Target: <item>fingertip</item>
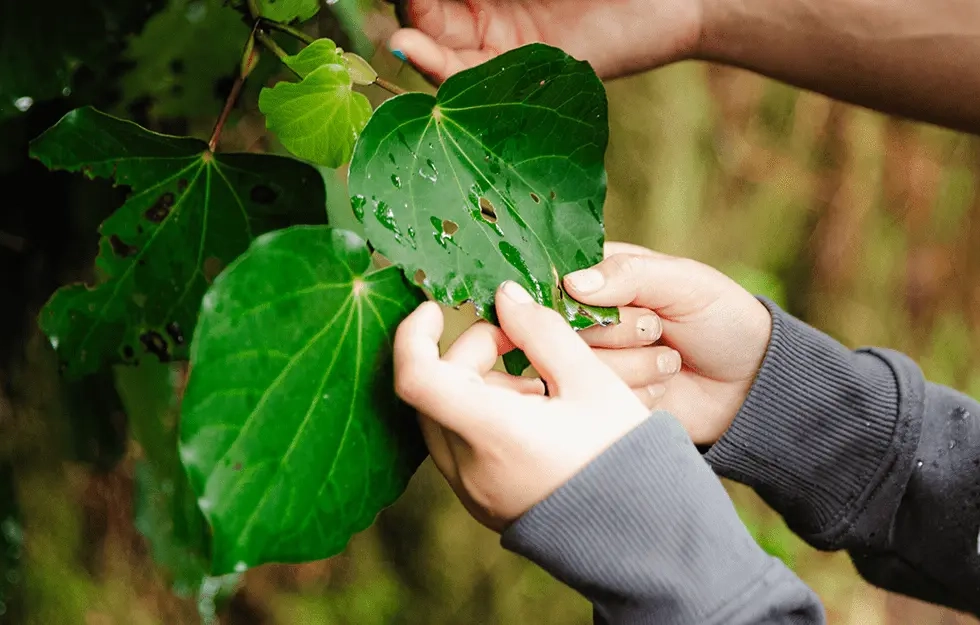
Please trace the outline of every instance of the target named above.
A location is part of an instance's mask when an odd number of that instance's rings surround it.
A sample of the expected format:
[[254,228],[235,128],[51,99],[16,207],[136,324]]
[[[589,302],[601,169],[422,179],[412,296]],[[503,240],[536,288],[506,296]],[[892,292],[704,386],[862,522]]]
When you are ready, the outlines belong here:
[[443,81],[446,77],[449,60],[449,53],[433,39],[421,31],[411,28],[404,28],[393,33],[389,40],[389,49],[393,55],[405,62],[409,63],[420,72],[437,82]]
[[605,284],[605,277],[598,269],[592,268],[579,270],[566,275],[563,280],[564,287],[574,296],[585,296],[596,293],[602,289]]

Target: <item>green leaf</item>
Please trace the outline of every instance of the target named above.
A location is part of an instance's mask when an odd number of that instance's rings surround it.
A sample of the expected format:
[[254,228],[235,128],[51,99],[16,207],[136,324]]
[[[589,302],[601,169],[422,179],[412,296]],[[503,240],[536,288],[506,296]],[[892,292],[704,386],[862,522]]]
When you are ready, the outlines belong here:
[[165,10],[151,18],[140,35],[132,39],[124,57],[132,63],[132,69],[121,77],[120,86],[123,96],[121,106],[125,108],[146,98],[151,101],[149,113],[155,117],[216,116],[223,102],[216,85],[221,79],[235,75],[244,44],[248,39],[249,31],[238,13],[224,5],[224,0],[172,0]]
[[267,126],[290,152],[315,164],[335,168],[349,162],[356,140],[372,113],[370,103],[364,95],[353,91],[350,73],[331,40],[318,40],[293,57],[287,57],[286,63],[303,77],[300,83],[279,82],[272,88],[264,88],[259,95],[259,110],[266,116]]
[[295,20],[304,21],[316,15],[320,8],[320,0],[254,0],[260,16],[272,21],[284,23],[288,23]]
[[493,321],[493,297],[501,281],[512,279],[524,285],[541,303],[561,312],[575,328],[618,322],[617,310],[589,307],[573,301],[561,288],[561,276],[601,261],[604,238],[602,210],[606,189],[604,155],[608,139],[607,106],[604,88],[590,66],[548,46],[533,43],[447,79],[435,97],[419,93],[397,96],[380,106],[362,133],[351,162],[349,184],[353,204],[373,246],[446,305],[456,306],[471,300],[480,316]]
[[213,572],[219,574],[267,562],[302,562],[339,554],[353,534],[367,527],[379,511],[397,499],[425,454],[412,410],[397,399],[393,391],[390,342],[397,324],[423,300],[395,266],[371,271],[371,255],[364,242],[351,232],[324,227],[296,227],[262,236],[218,279],[206,295],[192,349],[191,374],[182,409],[181,457],[213,532]]
[[136,362],[143,354],[152,354],[162,361],[187,358],[187,341],[195,326],[201,298],[214,277],[248,247],[254,236],[292,224],[324,222],[324,200],[322,178],[314,168],[289,158],[255,154],[211,154],[203,141],[157,134],[89,107],[70,112],[32,144],[31,154],[50,168],[84,172],[88,177],[111,178],[133,190],[126,203],[102,224],[95,286],[73,285],[58,290],[42,310],[39,323],[71,375],[96,371],[103,363]]
[[342,53],[333,41],[325,38],[320,38],[308,45],[295,55],[290,55],[283,58],[284,63],[301,77],[305,77],[322,66],[331,64],[340,65],[344,64]]
[[378,77],[377,71],[364,59],[358,55],[350,52],[344,52],[342,55],[343,59],[347,66],[354,83],[358,85],[365,86],[370,85],[375,83]]

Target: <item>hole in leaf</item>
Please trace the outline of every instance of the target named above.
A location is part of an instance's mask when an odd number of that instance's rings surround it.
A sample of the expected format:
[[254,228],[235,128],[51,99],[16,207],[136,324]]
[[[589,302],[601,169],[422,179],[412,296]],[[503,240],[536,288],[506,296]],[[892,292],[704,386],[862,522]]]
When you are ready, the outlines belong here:
[[497,216],[495,208],[490,200],[485,197],[480,197],[479,200],[480,213],[483,218],[490,223],[497,223]]
[[550,193],[550,198],[553,202],[556,198],[556,194],[554,190],[553,189]]
[[128,360],[133,358],[135,355],[135,351],[131,345],[124,345],[122,350],[124,358]]
[[233,465],[233,470],[236,471],[241,471],[243,467],[242,462],[238,462]]
[[459,228],[458,224],[450,220],[443,220],[442,225],[442,229],[444,234],[451,236],[457,232]]
[[169,346],[167,342],[159,332],[151,330],[140,335],[140,340],[147,352],[157,356],[161,362],[168,362],[171,356]]
[[160,196],[157,200],[150,208],[146,210],[144,215],[151,223],[161,223],[169,213],[171,208],[174,204],[175,198],[173,192],[167,192]]
[[426,274],[422,269],[418,269],[415,273],[413,277],[414,282],[419,285],[423,285],[426,279]]
[[138,248],[134,246],[127,244],[117,235],[114,234],[109,237],[110,244],[114,253],[121,258],[126,258],[138,253]]
[[185,338],[179,325],[175,322],[172,322],[165,327],[166,332],[173,341],[175,345],[179,346],[184,344]]
[[540,198],[536,193],[532,192],[530,194],[531,199],[536,203],[540,203]]

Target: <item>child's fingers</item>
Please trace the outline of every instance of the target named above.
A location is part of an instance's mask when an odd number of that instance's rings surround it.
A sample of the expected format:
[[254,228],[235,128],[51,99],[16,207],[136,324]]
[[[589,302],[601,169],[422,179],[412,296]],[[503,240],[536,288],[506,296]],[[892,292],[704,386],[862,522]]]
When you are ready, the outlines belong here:
[[667,387],[663,384],[652,384],[641,388],[633,388],[634,392],[639,400],[649,409],[654,409],[666,393]]
[[691,260],[671,257],[628,254],[618,254],[606,258],[594,267],[569,274],[564,279],[564,284],[572,298],[587,304],[601,306],[635,306],[655,311],[663,318],[675,318],[702,308],[715,299],[718,293],[727,288],[728,279],[710,267]]
[[670,347],[662,346],[653,346],[649,347],[621,349],[595,349],[594,354],[628,385],[633,389],[668,380],[679,372],[682,364],[680,354]]
[[484,321],[479,321],[466,330],[452,345],[447,351],[443,358],[444,360],[473,370],[482,375],[489,371],[495,364],[499,356],[513,350],[514,346],[501,329]]
[[485,382],[490,385],[501,388],[505,388],[524,395],[544,395],[546,390],[543,382],[538,378],[534,378],[510,375],[499,371],[491,371],[484,376]]
[[400,324],[394,337],[394,379],[396,393],[407,403],[448,430],[456,433],[465,440],[477,440],[498,422],[501,416],[519,412],[519,406],[514,405],[524,397],[515,393],[508,393],[485,383],[481,375],[472,369],[442,360],[439,356],[438,342],[441,337],[444,319],[439,306],[432,301],[421,305]]
[[650,310],[631,307],[622,307],[620,311],[620,323],[608,326],[594,326],[579,332],[579,336],[592,347],[613,349],[639,347],[650,345],[660,339],[662,331],[662,324],[660,318]]
[[523,350],[532,364],[553,391],[558,395],[570,397],[593,397],[597,393],[603,393],[622,385],[615,375],[596,358],[592,351],[561,316],[555,311],[537,304],[521,286],[513,282],[506,282],[496,293],[496,308],[501,326],[514,345]]

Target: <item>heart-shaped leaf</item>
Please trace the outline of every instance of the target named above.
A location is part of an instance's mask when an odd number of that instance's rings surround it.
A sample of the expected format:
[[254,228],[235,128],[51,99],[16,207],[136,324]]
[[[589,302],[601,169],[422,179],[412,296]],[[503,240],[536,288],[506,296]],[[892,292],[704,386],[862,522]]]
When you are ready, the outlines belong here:
[[285,58],[284,62],[303,79],[297,83],[282,81],[271,88],[263,88],[259,98],[259,109],[266,117],[267,126],[290,152],[301,158],[322,166],[336,168],[349,162],[357,138],[372,114],[370,102],[363,94],[354,91],[351,76],[346,63],[332,41],[322,38],[303,49],[299,54]]
[[329,557],[341,551],[353,534],[367,527],[378,513],[402,492],[425,453],[412,410],[398,400],[393,391],[390,344],[396,326],[423,298],[394,266],[372,272],[370,254],[364,242],[351,232],[324,227],[295,227],[259,237],[246,253],[221,275],[206,295],[192,349],[190,378],[182,408],[181,457],[213,531],[213,572],[219,574],[266,562],[299,562]]
[[133,191],[127,201],[102,224],[95,286],[71,285],[57,291],[41,312],[40,324],[70,374],[96,372],[105,363],[137,361],[141,355],[151,354],[162,360],[187,358],[187,341],[195,327],[200,301],[212,279],[248,247],[255,235],[296,223],[324,223],[326,206],[321,175],[310,166],[290,158],[256,154],[212,154],[201,140],[157,134],[87,107],[70,112],[31,145],[31,154],[49,168],[82,172],[89,177],[110,178]]
[[492,320],[495,289],[508,278],[522,284],[543,304],[562,312],[575,328],[616,322],[617,310],[583,306],[566,295],[559,282],[562,275],[601,261],[604,238],[602,211],[606,188],[604,156],[608,138],[607,105],[604,88],[591,67],[552,47],[534,43],[502,55],[489,62],[450,77],[434,96],[416,93],[397,96],[379,107],[362,133],[351,162],[349,182],[353,205],[373,246],[431,292],[437,301],[454,307],[471,300],[480,316]]

